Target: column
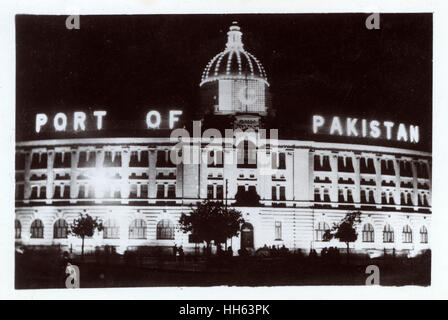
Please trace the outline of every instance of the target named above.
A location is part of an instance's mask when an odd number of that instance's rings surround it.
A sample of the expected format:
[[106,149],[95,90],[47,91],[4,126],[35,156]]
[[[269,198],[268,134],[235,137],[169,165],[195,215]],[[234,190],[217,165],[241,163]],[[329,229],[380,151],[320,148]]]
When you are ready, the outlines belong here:
[[414,161],[410,161],[411,165],[413,180],[413,194],[412,199],[414,206],[418,206],[418,186],[417,169]]
[[29,199],[31,195],[31,191],[30,176],[30,171],[32,156],[31,152],[26,152],[25,157],[25,161],[24,180],[24,199]]
[[[78,198],[78,188],[79,190],[77,183],[78,170],[79,152],[76,148],[70,151],[71,161],[70,182],[70,199],[74,199]],[[88,194],[88,188],[86,185],[86,191]]]
[[355,189],[353,193],[353,201],[356,202],[360,202],[360,183],[361,179],[360,172],[360,155],[353,154],[352,157],[352,161],[354,169],[354,179]]
[[54,150],[48,150],[47,155],[47,172],[46,193],[46,199],[47,199],[46,203],[51,203],[51,201],[49,201],[53,198],[54,188],[54,174],[53,167],[55,154]]
[[120,191],[121,199],[128,199],[129,197],[130,190],[129,179],[129,169],[130,157],[131,153],[129,147],[127,147],[122,149],[121,154],[121,182]]
[[394,158],[393,161],[395,176],[395,188],[394,199],[396,204],[401,205],[401,186],[400,171],[399,160],[398,162],[396,158]]
[[149,159],[148,174],[148,190],[149,198],[155,199],[157,194],[156,177],[156,170],[157,154],[157,150],[155,149],[151,149],[147,152],[149,152],[148,159]]
[[381,204],[382,196],[381,197],[382,192],[382,188],[381,185],[382,181],[381,176],[381,165],[380,158],[376,157],[374,159],[374,165],[376,176],[375,181],[376,179],[376,184],[375,201],[377,204]]
[[330,155],[330,159],[331,175],[332,187],[330,191],[330,199],[333,203],[338,201],[338,155],[336,154],[332,154]]

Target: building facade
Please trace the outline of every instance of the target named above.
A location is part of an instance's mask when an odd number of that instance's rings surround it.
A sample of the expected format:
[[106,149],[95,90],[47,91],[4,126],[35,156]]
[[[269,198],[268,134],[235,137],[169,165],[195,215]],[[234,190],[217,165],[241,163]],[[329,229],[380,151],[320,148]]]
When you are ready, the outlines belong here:
[[[171,248],[175,244],[189,250],[195,247],[189,236],[178,229],[178,221],[181,213],[188,213],[195,204],[206,199],[225,201],[242,212],[245,222],[239,236],[227,241],[235,251],[241,248],[255,249],[265,246],[285,246],[291,250],[307,251],[332,246],[345,248],[345,244],[335,240],[324,242],[323,233],[351,211],[361,211],[361,222],[358,226],[358,240],[350,246],[354,251],[375,253],[393,250],[413,255],[430,248],[429,239],[431,224],[431,153],[402,148],[345,143],[278,139],[276,149],[256,150],[252,156],[246,144],[241,147],[240,142],[211,148],[205,142],[199,144],[199,161],[195,163],[175,163],[170,156],[176,141],[168,137],[155,137],[73,138],[20,141],[16,143],[16,206],[15,235],[17,245],[34,246],[59,245],[79,251],[82,241],[68,234],[67,228],[79,215],[85,213],[102,219],[104,230],[86,240],[86,249],[90,250],[107,245],[115,247],[118,252],[143,247]],[[225,50],[214,57],[205,68],[200,84],[203,108],[206,114],[231,120],[232,128],[250,128],[256,131],[262,128],[264,118],[272,114],[269,102],[269,83],[264,69],[259,60],[244,49],[240,28],[234,23],[230,28]],[[260,198],[257,205],[240,205],[235,202],[237,193],[256,192]],[[259,164],[258,152],[267,153],[271,170],[268,175]]]

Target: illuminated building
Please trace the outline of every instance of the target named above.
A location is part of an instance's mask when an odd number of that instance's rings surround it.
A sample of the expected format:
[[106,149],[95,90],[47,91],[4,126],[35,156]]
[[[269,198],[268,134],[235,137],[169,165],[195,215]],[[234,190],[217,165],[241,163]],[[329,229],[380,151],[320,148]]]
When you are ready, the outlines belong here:
[[[255,191],[260,197],[259,205],[237,206],[246,221],[240,236],[229,241],[235,252],[242,246],[255,249],[265,246],[285,246],[292,250],[318,250],[330,246],[346,247],[344,243],[322,241],[323,233],[350,211],[362,211],[362,221],[358,227],[358,240],[351,247],[356,251],[381,252],[395,248],[399,252],[414,254],[429,247],[431,216],[431,153],[404,148],[377,145],[350,143],[350,134],[363,135],[365,119],[360,119],[356,127],[352,119],[341,127],[344,132],[331,128],[326,131],[346,136],[344,143],[279,138],[277,151],[268,153],[276,168],[271,175],[263,174],[257,163],[236,163],[239,157],[247,160],[246,148],[240,155],[236,145],[211,152],[212,163],[173,164],[168,154],[175,143],[168,137],[108,137],[56,138],[19,141],[16,145],[16,244],[31,246],[59,245],[79,251],[81,241],[67,234],[67,226],[82,212],[102,219],[105,230],[86,240],[86,250],[107,245],[116,247],[118,253],[141,246],[170,248],[175,244],[190,250],[195,246],[189,237],[176,228],[181,213],[190,211],[190,205],[206,199],[226,200],[233,206],[237,192]],[[206,66],[200,84],[205,114],[232,120],[230,128],[261,128],[265,118],[271,114],[268,79],[261,62],[244,48],[239,26],[231,25],[225,50],[214,57]],[[73,122],[73,130],[85,130],[86,114],[75,113],[69,117],[59,114],[55,116],[36,115],[36,135],[45,127],[53,127],[55,131],[68,130]],[[398,142],[418,143],[418,128],[411,126],[401,130],[398,122],[392,133]],[[108,121],[107,112],[95,111],[91,126],[101,131],[103,123]],[[149,129],[157,129],[160,124],[160,114],[148,112],[146,119],[142,119]],[[310,122],[310,132],[323,128],[323,120],[315,117]],[[169,113],[169,129],[173,127],[181,113],[173,111]],[[370,138],[379,138],[374,130],[364,135]],[[388,129],[393,125],[385,124],[381,129],[389,136]],[[201,145],[201,154],[209,151]],[[365,121],[369,126],[377,120]]]

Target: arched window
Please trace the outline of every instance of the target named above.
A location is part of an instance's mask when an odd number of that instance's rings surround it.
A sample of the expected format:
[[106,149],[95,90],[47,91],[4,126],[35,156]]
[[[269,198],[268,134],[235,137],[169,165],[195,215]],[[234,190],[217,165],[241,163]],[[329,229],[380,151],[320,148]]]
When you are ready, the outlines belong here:
[[104,227],[103,232],[103,238],[106,239],[119,239],[119,227],[115,219],[107,219],[103,226]]
[[35,219],[31,225],[31,238],[43,238],[44,227],[42,221],[39,219]]
[[53,238],[57,239],[66,238],[67,238],[68,225],[64,219],[58,219],[54,224],[54,231]]
[[129,239],[146,239],[146,222],[142,219],[134,219],[130,225],[129,230]]
[[164,219],[160,221],[159,221],[157,225],[157,240],[173,240],[174,238],[174,227],[173,223],[169,220],[168,219]]
[[21,237],[21,225],[20,221],[16,219],[15,222],[15,239],[20,239]]
[[420,242],[422,243],[426,243],[424,244],[428,243],[428,232],[426,227],[424,226],[423,225],[420,229]]
[[403,238],[403,243],[412,243],[412,230],[409,225],[407,225],[403,227],[403,234],[402,232]]
[[373,226],[369,223],[365,224],[364,224],[362,232],[362,241],[365,242],[374,242],[374,230]]
[[324,235],[326,231],[330,229],[329,225],[327,223],[323,222],[318,222],[316,226],[315,233],[315,237],[316,241],[329,241],[324,239]]
[[383,242],[386,243],[393,243],[394,241],[394,231],[392,227],[388,224],[387,223],[384,227],[383,232]]

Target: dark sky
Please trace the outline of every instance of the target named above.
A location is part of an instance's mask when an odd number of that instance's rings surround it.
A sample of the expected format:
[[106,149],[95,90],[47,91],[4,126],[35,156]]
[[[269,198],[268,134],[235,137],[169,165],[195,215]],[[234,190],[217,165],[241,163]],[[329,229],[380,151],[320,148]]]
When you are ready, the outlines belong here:
[[33,138],[35,112],[44,112],[50,115],[63,111],[69,114],[73,111],[106,109],[116,123],[130,123],[143,120],[148,110],[178,108],[190,112],[198,105],[200,75],[208,61],[225,47],[226,33],[232,21],[237,20],[243,32],[244,47],[259,59],[265,67],[271,87],[273,105],[277,111],[279,123],[283,126],[310,129],[312,114],[337,115],[417,124],[421,126],[423,140],[417,148],[430,150],[432,118],[432,14],[381,14],[381,30],[368,30],[365,26],[366,14],[276,14],[272,15],[163,15],[81,16],[81,30],[66,30],[65,25],[66,16],[42,16],[20,15],[16,17],[17,65],[17,139]]

